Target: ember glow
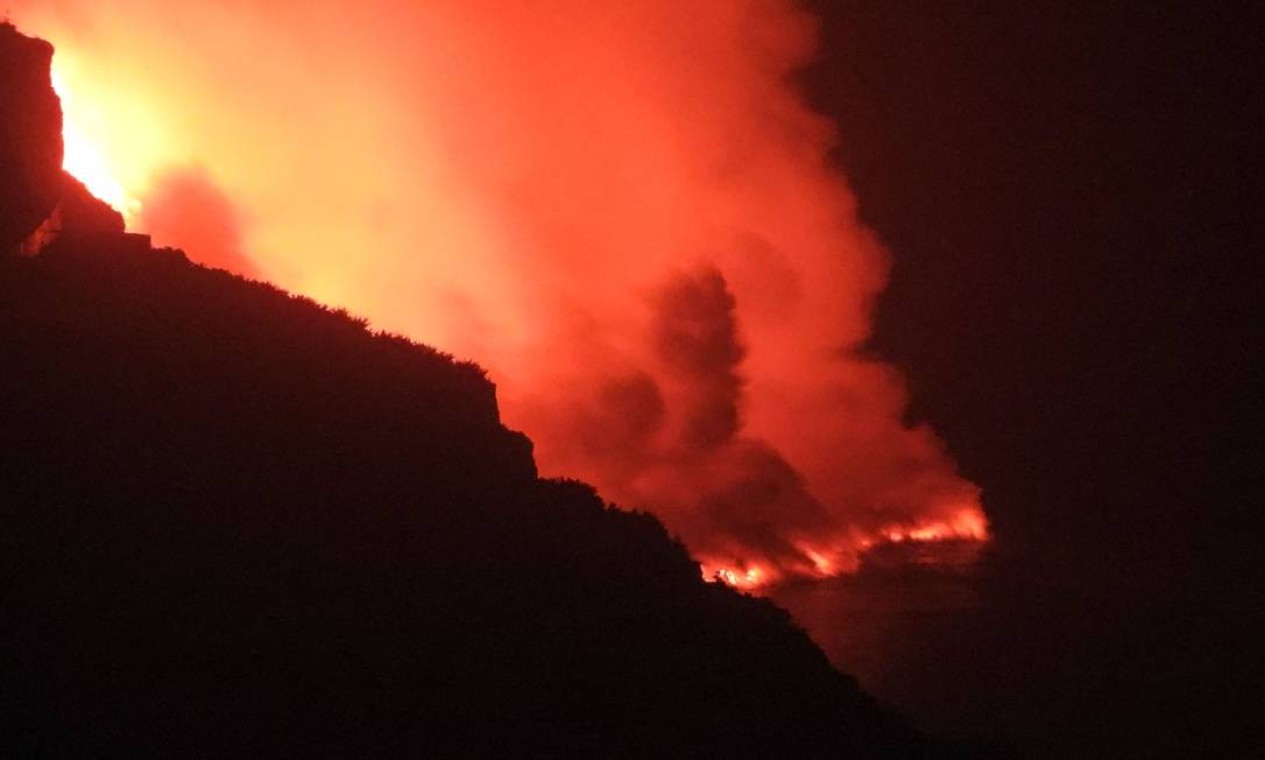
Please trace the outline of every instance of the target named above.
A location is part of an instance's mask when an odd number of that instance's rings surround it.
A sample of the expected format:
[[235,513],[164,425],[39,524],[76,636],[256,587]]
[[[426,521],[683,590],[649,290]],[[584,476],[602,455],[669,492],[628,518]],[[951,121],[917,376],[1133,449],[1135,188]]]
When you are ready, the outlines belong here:
[[890,526],[882,529],[877,533],[881,539],[893,543],[902,543],[910,541],[921,542],[932,542],[956,540],[982,541],[987,539],[987,524],[977,515],[964,508],[950,520],[917,523],[911,526]]
[[496,380],[505,421],[532,436],[542,473],[588,479],[615,503],[654,512],[693,549],[707,575],[750,589],[789,575],[828,576],[857,567],[858,553],[876,542],[987,538],[977,487],[961,478],[933,430],[901,423],[906,397],[899,372],[862,352],[887,272],[886,253],[856,218],[854,198],[828,160],[833,128],[805,106],[792,84],[793,73],[812,59],[814,20],[786,0],[738,0],[506,3],[499,0],[437,0],[429,3],[80,1],[26,0],[12,9],[16,23],[56,44],[59,86],[67,102],[67,167],[162,244],[179,245],[199,260],[269,279],[485,365]]

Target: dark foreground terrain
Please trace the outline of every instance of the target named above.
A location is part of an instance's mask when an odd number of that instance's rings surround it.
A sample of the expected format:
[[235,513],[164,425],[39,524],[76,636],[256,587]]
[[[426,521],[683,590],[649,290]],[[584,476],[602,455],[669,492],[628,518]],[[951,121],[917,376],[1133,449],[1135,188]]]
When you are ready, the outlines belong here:
[[582,483],[538,480],[529,440],[501,425],[493,386],[479,368],[399,337],[370,333],[363,322],[264,285],[192,264],[179,251],[150,249],[147,238],[124,235],[122,219],[61,172],[61,113],[48,76],[52,47],[0,25],[0,526],[0,757],[746,756],[924,756],[934,749],[900,720],[870,700],[774,605],[701,580],[699,568],[654,518],[613,509]]
[[239,755],[382,755],[445,751],[508,754],[878,754],[917,752],[919,737],[870,701],[772,604],[702,581],[697,566],[652,517],[613,510],[581,483],[537,480],[527,439],[499,424],[493,387],[480,370],[271,288],[190,264],[177,252],[55,246],[38,257],[0,260],[0,606],[0,745],[6,754]]

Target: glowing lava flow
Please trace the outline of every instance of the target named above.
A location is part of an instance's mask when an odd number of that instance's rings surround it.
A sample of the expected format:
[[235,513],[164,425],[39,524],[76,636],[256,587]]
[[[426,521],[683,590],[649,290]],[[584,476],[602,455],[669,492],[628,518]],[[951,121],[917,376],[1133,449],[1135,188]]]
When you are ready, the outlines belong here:
[[964,509],[951,520],[915,524],[911,526],[898,525],[885,528],[880,532],[881,540],[893,543],[918,542],[930,543],[954,540],[986,541],[988,537],[987,523],[977,511]]
[[725,568],[714,569],[709,576],[708,567],[704,564],[703,569],[704,578],[709,581],[720,582],[744,590],[754,590],[765,586],[770,582],[767,573],[758,567],[751,567],[744,570],[736,570]]
[[722,583],[744,591],[761,592],[791,577],[823,579],[856,571],[865,552],[887,545],[916,544],[931,545],[955,542],[987,543],[990,537],[987,521],[976,506],[968,504],[947,520],[887,525],[872,534],[858,537],[852,542],[831,550],[819,550],[806,545],[795,547],[810,562],[782,570],[759,565],[715,560],[703,557],[700,566],[704,580]]

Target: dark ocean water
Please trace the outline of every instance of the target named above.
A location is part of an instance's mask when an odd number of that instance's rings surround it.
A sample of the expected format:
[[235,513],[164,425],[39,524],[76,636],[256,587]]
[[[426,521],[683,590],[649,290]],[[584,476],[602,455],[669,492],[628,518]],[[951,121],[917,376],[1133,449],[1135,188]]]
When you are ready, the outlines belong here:
[[997,561],[984,545],[969,542],[888,545],[867,553],[857,573],[824,581],[783,586],[770,595],[802,625],[838,669],[856,678],[866,692],[892,707],[923,730],[940,737],[977,742],[1017,756],[1051,758],[1133,756],[1138,736],[1152,731],[1152,714],[1138,713],[1131,704],[1138,667],[1126,665],[1128,688],[1121,688],[1118,669],[1127,659],[1135,637],[1110,621],[1119,613],[1089,604],[1084,596],[1063,594],[1029,578],[1017,577],[1012,566]]
[[[969,740],[1030,757],[1238,757],[1245,738],[1259,734],[1259,698],[1244,695],[1259,695],[1260,638],[1239,620],[1249,612],[1150,593],[1105,577],[1071,585],[1055,565],[1010,560],[994,546],[949,544],[887,546],[868,555],[856,575],[779,587],[769,595],[792,614],[840,670],[853,676],[868,693],[891,706],[926,731],[942,737]],[[1140,583],[1148,579],[1134,576],[1122,582]]]
[[868,553],[858,573],[826,580],[785,585],[772,592],[773,599],[788,610],[840,670],[855,677],[867,692],[898,709],[925,730],[962,737],[980,737],[995,729],[980,718],[989,709],[978,700],[990,691],[986,595],[982,593],[982,545],[970,542],[933,543],[884,546]]
[[785,585],[773,593],[774,600],[788,609],[836,664],[868,686],[879,686],[898,663],[887,662],[897,653],[896,636],[930,624],[940,624],[978,609],[981,603],[978,585],[978,545],[969,543],[947,543],[931,545],[904,545],[885,547],[881,552],[871,552],[859,572],[826,580]]

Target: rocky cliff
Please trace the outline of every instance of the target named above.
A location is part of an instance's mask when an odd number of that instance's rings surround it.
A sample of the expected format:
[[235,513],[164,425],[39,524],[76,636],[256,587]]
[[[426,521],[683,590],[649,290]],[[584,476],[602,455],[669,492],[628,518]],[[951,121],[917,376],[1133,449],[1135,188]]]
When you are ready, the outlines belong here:
[[83,184],[63,171],[62,109],[51,80],[52,46],[45,41],[25,36],[9,23],[0,24],[0,176],[5,180],[0,185],[0,256],[15,252],[35,254],[60,236],[116,236],[124,233],[124,219],[120,213],[92,195]]
[[4,178],[0,191],[0,253],[15,248],[53,212],[62,192],[62,114],[59,100],[53,90],[50,70],[54,47],[44,41],[24,36],[8,23],[0,23],[0,177]]

